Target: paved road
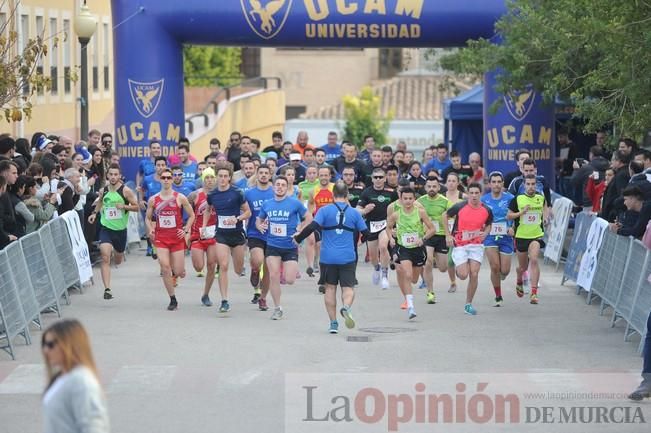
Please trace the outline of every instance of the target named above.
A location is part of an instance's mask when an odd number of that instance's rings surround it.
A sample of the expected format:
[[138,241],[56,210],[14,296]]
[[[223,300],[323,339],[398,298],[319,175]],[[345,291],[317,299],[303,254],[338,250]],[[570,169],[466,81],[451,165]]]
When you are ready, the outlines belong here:
[[[386,431],[391,428],[388,409],[381,421],[362,423],[354,408],[349,415],[358,421],[335,423],[332,418],[345,418],[345,407],[326,421],[300,421],[325,417],[328,410],[345,404],[345,398],[330,400],[337,395],[349,395],[352,407],[356,392],[369,384],[385,392],[407,386],[403,392],[415,394],[415,383],[427,384],[427,393],[459,395],[458,382],[467,384],[466,400],[475,395],[478,382],[491,381],[485,394],[520,393],[521,408],[519,423],[498,427],[502,431],[594,431],[613,431],[613,425],[525,423],[525,406],[582,406],[628,407],[631,417],[638,407],[621,398],[585,398],[568,402],[560,397],[540,397],[546,401],[524,403],[526,391],[583,392],[592,391],[625,393],[637,383],[642,360],[636,353],[637,343],[624,343],[622,327],[609,328],[607,318],[598,316],[596,305],[589,306],[569,287],[560,287],[560,275],[550,267],[544,267],[538,307],[515,297],[511,275],[505,285],[505,307],[494,309],[487,265],[482,270],[475,304],[480,314],[474,318],[463,314],[465,282],[457,293],[447,293],[447,275],[435,273],[439,303],[426,306],[424,290],[416,290],[417,321],[409,322],[399,305],[402,301],[393,276],[391,289],[384,291],[370,285],[370,265],[359,265],[359,287],[354,308],[358,329],[329,336],[323,302],[313,280],[304,275],[293,287],[283,287],[285,318],[277,322],[268,320],[271,312],[260,312],[249,301],[251,295],[246,278],[232,277],[232,311],[225,315],[199,305],[202,281],[191,272],[178,288],[179,311],[166,312],[167,299],[156,264],[141,251],[135,251],[113,276],[115,300],[104,301],[97,268],[94,287],[72,297],[72,305],[63,308],[63,316],[79,318],[89,330],[101,376],[107,392],[113,432],[128,433],[207,432],[239,432]],[[0,352],[0,433],[33,433],[41,430],[40,399],[45,378],[38,346],[18,345],[16,362]],[[479,424],[467,418],[444,426],[425,423],[397,426],[399,431],[464,431],[477,431]],[[651,422],[651,401],[639,404],[645,421]],[[649,431],[645,424],[630,424],[625,431]],[[51,323],[56,317],[48,313],[44,323]],[[349,341],[349,337],[360,337],[371,341]],[[213,288],[213,300],[219,300],[217,288]],[[538,413],[530,408],[529,421]]]

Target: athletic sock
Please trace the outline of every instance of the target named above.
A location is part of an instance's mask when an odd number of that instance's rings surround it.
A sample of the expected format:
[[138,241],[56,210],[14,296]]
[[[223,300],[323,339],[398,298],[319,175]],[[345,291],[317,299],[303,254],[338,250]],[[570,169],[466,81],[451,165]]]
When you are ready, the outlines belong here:
[[407,294],[406,297],[408,308],[414,308],[413,299],[413,294]]
[[379,265],[375,265],[375,271],[380,271],[380,265],[378,264]]
[[105,288],[105,292],[108,291],[110,292],[110,288]]
[[494,288],[494,289],[496,297],[500,297],[502,296],[501,291],[501,287],[499,286],[495,287]]
[[382,270],[382,276],[384,277],[388,277],[388,268],[384,268],[380,269]]
[[177,302],[175,295],[173,295],[171,296],[170,297],[171,302]]
[[350,305],[343,305],[343,308],[347,310],[348,311],[350,311],[351,307]]
[[532,286],[531,289],[531,294],[537,295],[538,293],[538,287],[536,287]]

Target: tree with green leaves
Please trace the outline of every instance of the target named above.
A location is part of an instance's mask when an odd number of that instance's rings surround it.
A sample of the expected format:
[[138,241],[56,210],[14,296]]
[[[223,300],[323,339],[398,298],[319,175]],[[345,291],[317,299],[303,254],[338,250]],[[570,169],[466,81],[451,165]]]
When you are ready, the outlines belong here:
[[575,105],[575,116],[584,118],[586,131],[593,132],[607,125],[612,126],[616,134],[638,137],[651,127],[651,63],[649,57],[651,50],[651,3],[647,0],[509,0],[508,13],[497,22],[496,29],[502,40],[502,44],[495,44],[486,39],[471,41],[462,49],[441,59],[442,67],[457,73],[479,77],[487,71],[501,69],[506,72],[498,77],[498,90],[523,89],[529,82],[542,94],[546,102],[552,103],[556,96]]
[[184,45],[184,73],[185,85],[190,86],[224,86],[233,84],[240,81],[241,49],[232,47],[198,46]]
[[388,131],[393,115],[391,112],[385,117],[382,116],[380,108],[381,98],[374,94],[370,85],[363,88],[358,96],[347,95],[343,97],[345,124],[343,130],[343,135],[344,139],[352,143],[360,149],[363,145],[365,135],[371,135],[374,137],[377,147],[386,144]]
[[0,108],[3,112],[6,122],[12,122],[20,121],[24,118],[31,119],[32,107],[31,99],[35,93],[51,89],[51,77],[43,74],[39,69],[40,62],[47,55],[49,42],[55,47],[59,40],[58,35],[46,40],[42,34],[34,38],[29,38],[23,46],[19,42],[19,36],[15,28],[16,20],[16,9],[13,9],[4,23],[0,23]]

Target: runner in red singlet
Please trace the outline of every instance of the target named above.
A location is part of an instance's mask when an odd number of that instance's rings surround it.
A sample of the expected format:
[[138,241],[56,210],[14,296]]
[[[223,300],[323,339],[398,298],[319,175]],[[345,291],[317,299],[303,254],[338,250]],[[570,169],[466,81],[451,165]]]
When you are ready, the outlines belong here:
[[[149,235],[158,251],[158,260],[160,265],[165,287],[170,297],[170,303],[167,308],[171,311],[178,309],[178,304],[175,294],[174,276],[183,278],[185,274],[184,257],[185,249],[189,240],[190,229],[195,219],[194,212],[185,196],[172,190],[172,171],[164,168],[160,175],[162,186],[161,192],[151,197],[149,201],[145,220]],[[184,227],[182,218],[184,209],[188,217]],[[151,219],[156,218],[155,225]]]
[[[217,250],[216,241],[213,234],[202,239],[201,234],[201,230],[203,222],[203,214],[209,207],[207,203],[207,194],[216,187],[216,176],[213,168],[206,168],[202,174],[202,179],[203,187],[191,193],[188,198],[189,202],[193,205],[195,213],[195,220],[192,226],[190,235],[192,264],[195,270],[199,275],[203,274],[204,265],[207,261],[207,272],[205,275],[205,282],[203,294],[201,298],[202,304],[207,307],[212,306],[212,302],[209,297],[209,293],[215,278],[215,270],[217,262]],[[214,208],[210,208],[210,214],[207,227],[207,231],[214,231],[217,219]]]

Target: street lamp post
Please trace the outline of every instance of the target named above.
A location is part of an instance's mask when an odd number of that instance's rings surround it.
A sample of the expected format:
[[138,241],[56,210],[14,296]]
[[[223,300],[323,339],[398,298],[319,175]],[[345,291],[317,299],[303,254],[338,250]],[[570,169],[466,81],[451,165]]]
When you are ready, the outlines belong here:
[[85,141],[88,137],[89,123],[89,109],[88,86],[87,48],[87,46],[97,27],[97,20],[91,14],[86,4],[85,0],[74,20],[74,28],[81,46],[81,94],[80,101],[81,105],[80,138]]

